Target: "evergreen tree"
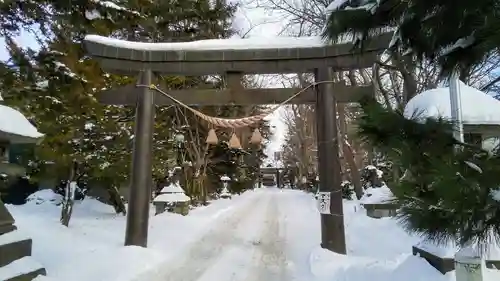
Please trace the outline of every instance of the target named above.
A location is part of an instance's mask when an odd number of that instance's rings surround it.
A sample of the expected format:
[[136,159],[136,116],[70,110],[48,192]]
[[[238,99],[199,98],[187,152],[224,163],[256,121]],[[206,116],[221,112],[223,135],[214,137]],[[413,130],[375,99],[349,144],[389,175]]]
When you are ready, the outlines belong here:
[[[229,5],[224,1],[127,1],[115,6],[94,1],[76,1],[72,7],[46,2],[31,1],[32,10],[13,18],[14,4],[9,2],[9,6],[0,6],[0,11],[4,11],[0,19],[0,25],[7,24],[9,17],[13,23],[11,30],[6,32],[11,60],[0,65],[0,86],[6,103],[23,111],[47,137],[37,149],[36,159],[40,166],[48,161],[55,163],[50,170],[39,169],[39,176],[53,176],[57,179],[66,179],[71,161],[77,160],[82,173],[86,174],[87,181],[103,185],[111,191],[126,183],[129,175],[133,140],[133,123],[135,108],[123,106],[105,106],[96,101],[96,94],[103,89],[134,83],[136,77],[125,77],[102,72],[96,62],[86,56],[80,41],[87,34],[97,34],[116,37],[127,40],[148,40],[156,42],[185,41],[212,38],[225,38],[232,35],[230,20],[236,9],[236,5]],[[173,148],[173,129],[187,126],[187,130],[199,131],[194,140],[191,134],[186,134],[189,145],[203,148],[208,128],[201,120],[186,111],[181,119],[177,107],[157,107],[154,140],[153,176],[157,179],[163,179],[175,158]],[[37,22],[47,36],[39,42],[43,45],[39,51],[23,49],[10,39],[10,33],[27,26],[29,22]],[[181,77],[163,76],[159,78],[161,84],[169,89],[183,89],[202,85],[220,86],[202,77]],[[235,109],[229,106],[197,108],[210,115],[229,116]],[[43,7],[53,6],[55,12],[49,15],[43,13]],[[117,211],[123,211],[118,205]],[[198,159],[188,159],[194,162]]]
[[418,115],[412,120],[406,119],[401,113],[387,110],[374,100],[367,99],[362,102],[364,112],[359,122],[360,134],[363,139],[385,154],[392,163],[402,168],[405,172],[403,177],[391,185],[391,189],[394,194],[396,203],[400,205],[398,216],[403,226],[410,232],[414,232],[432,241],[440,243],[452,241],[462,246],[477,242],[485,243],[493,239],[500,240],[500,202],[498,201],[500,160],[498,152],[491,154],[478,147],[458,142],[452,135],[454,125],[447,121],[429,118],[423,121]]
[[451,0],[421,1],[416,0],[334,0],[330,6],[327,23],[323,33],[326,38],[336,41],[344,34],[351,34],[357,42],[359,47],[372,35],[386,32],[390,29],[396,30],[390,47],[403,53],[416,55],[420,59],[437,60],[441,66],[444,76],[449,74],[454,70],[458,70],[464,78],[470,69],[484,61],[493,52],[498,52],[500,44],[500,33],[498,29],[500,22],[500,1],[496,0],[461,1]]
[[42,40],[52,37],[53,25],[64,19],[65,27],[79,29],[82,33],[92,27],[94,23],[93,20],[99,18],[105,20],[110,28],[114,26],[141,19],[143,16],[138,12],[129,8],[128,1],[122,0],[109,1],[99,0],[73,0],[69,1],[49,0],[28,0],[24,1],[8,0],[0,1],[0,35],[8,37],[16,34],[23,30],[29,30],[38,29]]

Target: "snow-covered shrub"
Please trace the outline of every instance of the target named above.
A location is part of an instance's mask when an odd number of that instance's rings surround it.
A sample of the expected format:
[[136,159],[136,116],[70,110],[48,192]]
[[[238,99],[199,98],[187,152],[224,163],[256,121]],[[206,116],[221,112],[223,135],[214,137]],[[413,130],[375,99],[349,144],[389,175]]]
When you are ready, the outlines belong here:
[[1,198],[4,203],[8,204],[21,205],[25,203],[27,198],[32,194],[38,190],[38,185],[29,181],[29,179],[25,176],[21,177],[17,176],[6,176],[0,177],[1,185],[0,194],[1,192]]
[[341,183],[342,191],[342,198],[349,200],[353,200],[354,194],[354,188],[353,184],[349,181],[346,180]]
[[376,188],[384,186],[384,182],[383,178],[384,172],[373,165],[369,165],[365,167],[364,167],[361,172],[361,178],[364,189],[371,188]]
[[[77,184],[77,187],[75,191],[75,195],[74,200],[83,200],[85,197],[88,191],[87,186],[85,182],[80,182],[80,180]],[[54,192],[62,196],[66,195],[65,194],[65,189],[67,181],[65,180],[61,180],[54,190]]]

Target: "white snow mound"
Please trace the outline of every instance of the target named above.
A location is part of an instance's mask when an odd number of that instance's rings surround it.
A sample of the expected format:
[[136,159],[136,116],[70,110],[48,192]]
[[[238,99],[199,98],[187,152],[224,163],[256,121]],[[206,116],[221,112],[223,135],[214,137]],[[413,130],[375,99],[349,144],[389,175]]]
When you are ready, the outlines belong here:
[[[464,124],[478,125],[483,124],[500,124],[500,102],[491,96],[465,84],[463,82],[459,82],[462,110],[462,119]],[[451,119],[451,109],[449,87],[444,88],[438,88],[425,91],[417,95],[409,101],[404,110],[404,116],[408,118],[414,117],[425,118],[432,117],[437,118],[441,117],[447,119]]]
[[26,202],[30,203],[34,203],[38,205],[46,203],[50,203],[55,205],[59,205],[62,201],[63,197],[59,194],[55,193],[53,190],[49,189],[45,189],[36,192],[32,194],[27,197]]

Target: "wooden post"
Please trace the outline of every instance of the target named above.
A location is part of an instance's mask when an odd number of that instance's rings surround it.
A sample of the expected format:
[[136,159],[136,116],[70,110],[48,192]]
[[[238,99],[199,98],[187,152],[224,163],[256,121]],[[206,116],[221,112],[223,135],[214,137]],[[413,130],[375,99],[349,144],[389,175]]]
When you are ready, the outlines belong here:
[[[329,194],[330,201],[329,206],[329,214],[325,213],[321,213],[321,247],[340,254],[346,254],[345,233],[344,226],[342,197],[338,134],[336,108],[336,103],[334,99],[333,87],[331,83],[325,83],[316,86],[317,95],[316,104],[316,118],[318,149],[319,192]],[[315,70],[315,78],[316,82],[332,80],[329,68],[323,67]]]

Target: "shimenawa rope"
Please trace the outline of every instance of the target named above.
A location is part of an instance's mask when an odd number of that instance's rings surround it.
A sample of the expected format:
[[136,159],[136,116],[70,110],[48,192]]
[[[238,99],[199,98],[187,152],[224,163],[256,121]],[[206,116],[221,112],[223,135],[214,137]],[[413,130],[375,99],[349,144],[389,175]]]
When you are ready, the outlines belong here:
[[229,119],[231,118],[221,118],[217,117],[209,116],[191,107],[176,99],[172,96],[166,92],[162,90],[153,84],[149,85],[135,85],[138,87],[145,87],[150,89],[155,90],[168,98],[179,105],[190,111],[197,116],[202,119],[216,126],[221,127],[234,129],[239,128],[246,127],[254,124],[260,121],[275,111],[280,107],[284,105],[304,92],[310,88],[322,84],[331,83],[335,83],[335,81],[321,81],[312,83],[302,89],[284,101],[279,104],[260,114],[252,116],[241,118]]

